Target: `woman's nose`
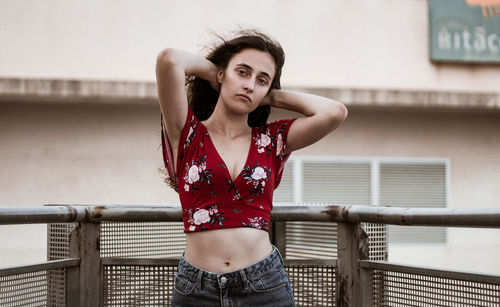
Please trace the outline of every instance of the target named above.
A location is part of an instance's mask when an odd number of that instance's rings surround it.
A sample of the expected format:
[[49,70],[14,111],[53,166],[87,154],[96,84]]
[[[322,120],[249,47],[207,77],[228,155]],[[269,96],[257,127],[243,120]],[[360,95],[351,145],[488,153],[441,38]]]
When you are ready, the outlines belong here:
[[254,83],[250,80],[248,80],[243,84],[243,88],[247,91],[253,91],[254,87]]

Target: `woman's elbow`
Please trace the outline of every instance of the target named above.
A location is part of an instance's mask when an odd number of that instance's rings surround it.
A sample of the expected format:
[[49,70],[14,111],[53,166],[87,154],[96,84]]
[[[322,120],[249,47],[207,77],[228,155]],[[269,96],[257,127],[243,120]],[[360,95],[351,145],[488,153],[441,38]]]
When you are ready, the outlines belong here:
[[158,54],[156,63],[158,67],[171,66],[177,63],[178,61],[178,52],[173,48],[165,48]]
[[337,101],[333,101],[333,106],[330,106],[328,112],[326,112],[329,118],[329,122],[332,124],[333,128],[337,127],[346,119],[348,115],[348,111],[346,107],[343,103]]

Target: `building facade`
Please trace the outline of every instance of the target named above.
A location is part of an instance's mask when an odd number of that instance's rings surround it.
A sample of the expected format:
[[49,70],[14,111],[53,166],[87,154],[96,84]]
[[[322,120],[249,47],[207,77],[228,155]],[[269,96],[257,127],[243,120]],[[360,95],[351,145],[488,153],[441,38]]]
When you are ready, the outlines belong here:
[[[177,194],[165,185],[158,169],[162,166],[154,65],[158,52],[168,46],[203,53],[212,40],[211,29],[224,34],[239,27],[258,27],[282,42],[287,57],[282,80],[283,88],[311,92],[345,102],[350,116],[339,129],[316,144],[294,153],[287,166],[282,184],[276,195],[276,201],[466,208],[500,207],[500,63],[448,62],[430,60],[430,28],[431,2],[420,0],[394,1],[262,1],[247,2],[225,1],[148,1],[36,1],[23,2],[8,0],[0,3],[0,46],[0,205],[85,204],[144,204],[177,203]],[[391,261],[467,270],[499,273],[500,232],[496,230],[390,228],[389,256]],[[13,264],[45,258],[45,228],[37,226],[0,227],[0,239],[6,248],[0,251],[0,257]],[[280,110],[273,110],[272,119],[298,115]],[[483,8],[465,0],[460,5],[471,5],[483,19]],[[489,21],[500,17],[488,15]]]

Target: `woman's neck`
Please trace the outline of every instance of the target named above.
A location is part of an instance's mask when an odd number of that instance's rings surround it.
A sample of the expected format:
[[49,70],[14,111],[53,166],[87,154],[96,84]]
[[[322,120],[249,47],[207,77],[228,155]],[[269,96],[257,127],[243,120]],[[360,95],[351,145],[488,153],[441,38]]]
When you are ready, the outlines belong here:
[[223,135],[230,138],[235,138],[248,133],[252,130],[248,125],[248,114],[242,115],[231,112],[225,105],[222,101],[218,101],[213,112],[209,118],[202,123],[207,127],[211,132],[219,135]]

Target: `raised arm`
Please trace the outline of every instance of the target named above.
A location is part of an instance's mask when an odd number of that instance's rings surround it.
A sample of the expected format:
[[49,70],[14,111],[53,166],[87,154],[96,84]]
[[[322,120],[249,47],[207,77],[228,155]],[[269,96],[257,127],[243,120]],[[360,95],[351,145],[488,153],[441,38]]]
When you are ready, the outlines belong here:
[[270,94],[268,99],[264,102],[274,107],[281,108],[301,113],[306,116],[294,121],[288,133],[287,142],[285,153],[289,153],[312,144],[316,142],[337,128],[345,119],[348,113],[347,108],[340,102],[320,96],[305,93],[279,90],[273,90]]
[[174,151],[176,150],[181,131],[187,115],[188,104],[185,89],[185,79],[186,75],[192,75],[209,81],[213,86],[216,82],[217,67],[211,62],[202,57],[185,51],[168,48],[159,53],[157,58],[156,71],[158,94],[160,106],[164,119],[168,136]]

